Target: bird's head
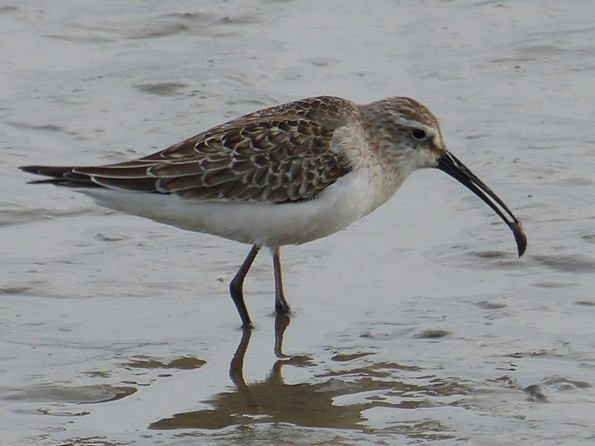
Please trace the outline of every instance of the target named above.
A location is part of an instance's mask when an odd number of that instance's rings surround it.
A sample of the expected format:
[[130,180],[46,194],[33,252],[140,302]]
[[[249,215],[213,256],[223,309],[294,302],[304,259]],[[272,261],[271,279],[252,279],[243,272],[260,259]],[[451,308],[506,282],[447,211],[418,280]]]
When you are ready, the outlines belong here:
[[383,148],[383,152],[389,159],[392,164],[405,170],[406,175],[411,172],[423,168],[436,168],[448,174],[469,189],[489,206],[509,227],[513,233],[517,245],[518,255],[522,257],[527,245],[527,238],[519,221],[500,198],[468,168],[449,151],[443,140],[438,120],[429,109],[422,104],[410,98],[402,97],[392,97],[368,105],[363,107],[363,113],[367,120],[380,134],[380,139],[386,142]]

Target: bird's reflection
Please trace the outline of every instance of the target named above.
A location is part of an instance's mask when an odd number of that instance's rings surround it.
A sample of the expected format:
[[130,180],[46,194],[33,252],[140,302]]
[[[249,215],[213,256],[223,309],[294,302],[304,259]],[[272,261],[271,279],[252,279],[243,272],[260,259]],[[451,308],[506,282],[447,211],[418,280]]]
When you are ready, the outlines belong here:
[[218,429],[233,425],[252,423],[283,422],[304,426],[318,427],[353,428],[362,420],[361,412],[365,405],[333,406],[333,397],[361,390],[352,388],[350,392],[347,385],[331,378],[320,382],[307,382],[296,384],[285,384],[281,372],[284,365],[299,367],[315,366],[310,356],[286,356],[282,351],[283,337],[291,319],[285,315],[277,315],[275,322],[275,353],[278,359],[273,365],[270,373],[264,381],[252,383],[246,383],[243,376],[244,359],[252,332],[248,330],[244,330],[238,347],[231,361],[230,368],[230,377],[236,388],[232,391],[219,393],[210,402],[215,408],[185,413],[181,413],[156,421],[149,426],[153,429],[182,429],[189,428]]
[[[289,357],[282,352],[282,347],[284,334],[290,322],[290,318],[286,315],[276,314],[275,325],[275,343],[274,348],[275,354],[279,359],[274,363],[272,371],[265,382],[270,384],[264,389],[271,389],[270,382],[275,382],[276,387],[284,386],[281,375],[281,369],[283,365],[290,363],[299,366],[307,365],[312,359],[307,356],[299,356]],[[237,388],[238,395],[244,400],[246,406],[258,410],[260,398],[254,399],[250,387],[246,383],[243,376],[243,368],[245,355],[247,351],[252,332],[250,329],[244,329],[240,342],[230,364],[230,378]],[[259,386],[260,392],[263,388]]]
[[[348,358],[332,358],[341,365],[340,370],[318,370],[313,379],[297,384],[285,384],[282,375],[282,366],[289,365],[296,367],[319,367],[310,356],[287,356],[282,352],[283,336],[289,324],[289,318],[285,315],[277,315],[275,323],[275,353],[278,358],[273,365],[271,371],[264,381],[246,383],[243,374],[244,359],[252,332],[244,330],[238,347],[230,363],[230,377],[236,389],[217,394],[208,402],[214,408],[178,414],[154,422],[149,427],[153,429],[221,429],[226,427],[259,423],[286,423],[306,427],[341,429],[365,429],[364,410],[379,406],[403,409],[415,409],[428,398],[450,395],[462,395],[470,390],[456,380],[446,380],[431,376],[417,367],[404,366],[394,362],[370,362],[370,352],[362,354],[369,359],[362,363]],[[414,379],[404,379],[403,374],[419,374],[424,375],[419,383]],[[337,404],[337,397],[348,396],[349,404]],[[421,427],[427,436],[426,427]]]

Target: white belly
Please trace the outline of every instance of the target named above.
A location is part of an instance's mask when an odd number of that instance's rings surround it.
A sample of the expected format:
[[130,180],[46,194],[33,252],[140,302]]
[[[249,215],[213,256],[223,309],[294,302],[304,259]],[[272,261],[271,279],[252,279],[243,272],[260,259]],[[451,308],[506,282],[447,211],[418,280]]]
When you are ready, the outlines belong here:
[[131,192],[106,189],[85,189],[80,191],[92,197],[102,206],[192,231],[211,234],[244,243],[268,246],[279,246],[291,244],[301,244],[329,235],[342,229],[371,212],[387,200],[391,196],[379,197],[368,173],[364,170],[357,172],[351,172],[326,189],[315,199],[301,203],[273,204],[242,202],[206,202],[184,200],[176,196],[153,193]]

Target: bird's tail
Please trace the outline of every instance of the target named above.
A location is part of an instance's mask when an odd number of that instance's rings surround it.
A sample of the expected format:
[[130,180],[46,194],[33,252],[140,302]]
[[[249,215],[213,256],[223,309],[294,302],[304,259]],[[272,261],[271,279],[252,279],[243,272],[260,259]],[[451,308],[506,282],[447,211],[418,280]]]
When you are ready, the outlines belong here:
[[26,172],[48,177],[48,179],[30,181],[29,183],[36,184],[46,183],[55,184],[60,186],[73,187],[100,187],[92,181],[90,176],[75,173],[72,166],[44,166],[34,165],[32,166],[21,166],[20,169]]

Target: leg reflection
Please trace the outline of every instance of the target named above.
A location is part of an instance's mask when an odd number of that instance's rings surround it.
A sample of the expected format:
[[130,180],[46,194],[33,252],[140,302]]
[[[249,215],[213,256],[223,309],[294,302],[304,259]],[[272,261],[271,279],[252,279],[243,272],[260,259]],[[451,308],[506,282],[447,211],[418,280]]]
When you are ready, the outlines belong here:
[[289,325],[291,319],[285,314],[277,314],[275,320],[275,340],[274,351],[277,358],[287,358],[289,357],[282,352],[282,347],[283,339],[285,331]]
[[[251,394],[249,387],[244,380],[243,373],[244,360],[252,333],[251,329],[244,329],[242,335],[239,345],[231,361],[229,375],[232,381],[238,390],[238,394],[242,396],[247,406],[254,407],[258,406]],[[274,351],[276,356],[282,360],[276,361],[273,366],[271,374],[269,377],[279,383],[281,366],[292,360],[282,352],[282,346],[284,334],[290,322],[290,318],[285,314],[276,314],[275,319],[275,338]]]
[[241,339],[237,349],[231,361],[229,375],[232,381],[237,388],[239,393],[244,400],[247,406],[254,407],[258,407],[251,395],[243,376],[243,372],[244,358],[250,341],[252,330],[246,327],[243,331]]

